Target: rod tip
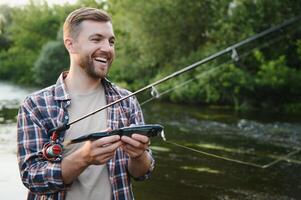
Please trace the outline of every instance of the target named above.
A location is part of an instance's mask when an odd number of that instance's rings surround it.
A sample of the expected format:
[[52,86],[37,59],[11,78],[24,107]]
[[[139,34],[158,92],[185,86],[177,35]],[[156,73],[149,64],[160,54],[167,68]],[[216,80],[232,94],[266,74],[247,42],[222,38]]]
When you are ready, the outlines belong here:
[[164,142],[165,140],[166,142],[166,136],[165,138],[164,130],[162,130],[160,134],[160,135]]

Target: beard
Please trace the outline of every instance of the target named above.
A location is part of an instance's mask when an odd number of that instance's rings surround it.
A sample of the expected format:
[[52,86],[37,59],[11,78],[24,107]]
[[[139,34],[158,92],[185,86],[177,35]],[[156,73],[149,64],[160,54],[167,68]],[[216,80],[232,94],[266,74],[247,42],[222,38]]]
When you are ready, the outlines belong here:
[[88,56],[87,56],[84,55],[79,58],[79,66],[86,72],[88,76],[94,79],[102,79],[106,77],[108,72],[109,64],[106,70],[97,70],[97,68],[94,63],[94,60]]

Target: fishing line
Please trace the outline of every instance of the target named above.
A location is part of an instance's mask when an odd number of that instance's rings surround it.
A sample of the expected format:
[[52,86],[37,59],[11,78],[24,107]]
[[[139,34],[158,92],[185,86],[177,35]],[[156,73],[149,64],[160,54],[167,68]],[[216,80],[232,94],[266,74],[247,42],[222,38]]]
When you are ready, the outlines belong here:
[[207,152],[199,150],[182,145],[181,145],[177,143],[166,140],[165,141],[166,143],[171,144],[184,149],[188,150],[204,155],[232,162],[244,165],[251,166],[259,168],[264,169],[268,168],[278,163],[283,160],[289,162],[289,157],[294,156],[292,155],[298,154],[301,150],[301,149],[296,149],[295,151],[288,153],[288,154],[273,161],[264,165],[262,165],[250,162],[244,161],[239,160],[221,156]]
[[[202,73],[201,73],[194,77],[183,82],[182,82],[174,87],[171,88],[163,91],[164,92],[158,92],[158,90],[154,87],[152,87],[152,89],[151,93],[152,97],[146,100],[140,104],[142,106],[147,103],[155,99],[157,99],[164,95],[169,93],[190,83],[195,80],[199,79],[212,72],[227,66],[224,64],[228,64],[234,61],[237,62],[242,58],[246,57],[248,55],[252,52],[256,50],[260,50],[261,49],[277,42],[278,42],[292,33],[288,34],[282,35],[273,40],[266,42],[261,45],[246,52],[240,55],[238,53],[236,50],[232,52],[231,57],[232,58],[227,61],[218,65],[218,67],[214,67]],[[245,165],[251,166],[263,169],[268,168],[282,161],[293,162],[291,163],[301,164],[301,161],[295,160],[290,159],[289,157],[299,153],[301,149],[295,149],[297,150],[291,152],[284,156],[276,156],[280,158],[274,160],[271,162],[264,165],[262,165],[250,162],[240,160],[232,158],[226,157],[211,153],[203,151],[193,148],[182,145],[174,142],[168,141],[165,138],[164,141],[168,143],[185,149],[191,151],[208,156],[228,161],[240,164]],[[298,29],[294,29],[293,33],[295,33]]]
[[[160,93],[156,87],[152,87],[151,96],[153,96],[139,104],[142,106],[147,103],[155,99],[157,99],[164,95],[169,93],[188,84],[193,81],[196,80],[200,79],[206,75],[207,75],[218,69],[220,69],[228,66],[223,66],[223,65],[231,63],[234,61],[237,62],[242,58],[244,58],[252,52],[258,50],[262,49],[266,47],[276,43],[287,37],[293,33],[297,32],[300,28],[298,29],[294,29],[294,31],[284,35],[283,34],[275,39],[271,40],[268,42],[263,43],[255,48],[251,49],[250,49],[242,54],[238,54],[237,50],[233,51],[235,53],[231,54],[231,59],[222,63],[218,64],[220,66],[210,68],[210,69],[197,75],[194,77],[185,81],[181,82],[175,86],[171,88],[165,90],[161,92]],[[155,88],[156,92],[153,92]],[[239,58],[239,60],[236,59]]]

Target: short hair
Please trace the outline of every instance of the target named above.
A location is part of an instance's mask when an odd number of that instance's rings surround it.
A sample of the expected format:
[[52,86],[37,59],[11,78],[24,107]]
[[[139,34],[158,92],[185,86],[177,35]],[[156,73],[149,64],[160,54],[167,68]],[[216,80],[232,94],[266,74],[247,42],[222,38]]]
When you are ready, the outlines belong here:
[[79,33],[81,23],[86,20],[89,20],[101,22],[112,22],[111,18],[109,14],[103,10],[97,9],[95,8],[86,7],[75,10],[68,15],[64,23],[63,30],[64,38],[66,37],[70,37],[70,36],[75,39],[76,39]]

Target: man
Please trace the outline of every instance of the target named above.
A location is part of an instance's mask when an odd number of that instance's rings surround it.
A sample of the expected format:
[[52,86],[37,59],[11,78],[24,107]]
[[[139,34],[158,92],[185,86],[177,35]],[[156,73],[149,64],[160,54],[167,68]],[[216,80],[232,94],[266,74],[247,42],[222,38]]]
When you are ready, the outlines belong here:
[[[18,158],[21,177],[24,184],[29,190],[28,199],[60,199],[85,200],[133,199],[130,177],[141,180],[149,177],[154,165],[154,161],[148,148],[149,138],[135,133],[130,137],[116,135],[65,147],[61,157],[50,159],[45,155],[45,145],[51,144],[51,136],[47,132],[52,129],[72,121],[92,111],[129,94],[129,92],[114,85],[106,79],[107,74],[115,55],[114,47],[115,39],[111,19],[104,11],[92,8],[82,8],[72,12],[67,18],[64,24],[64,44],[70,55],[70,71],[62,73],[56,84],[33,94],[25,99],[19,110],[18,119]],[[126,100],[112,106],[103,111],[72,125],[68,130],[60,133],[57,138],[52,139],[61,144],[65,140],[69,140],[89,133],[106,129],[115,129],[134,124],[144,124],[143,117],[139,104],[134,96]]]

